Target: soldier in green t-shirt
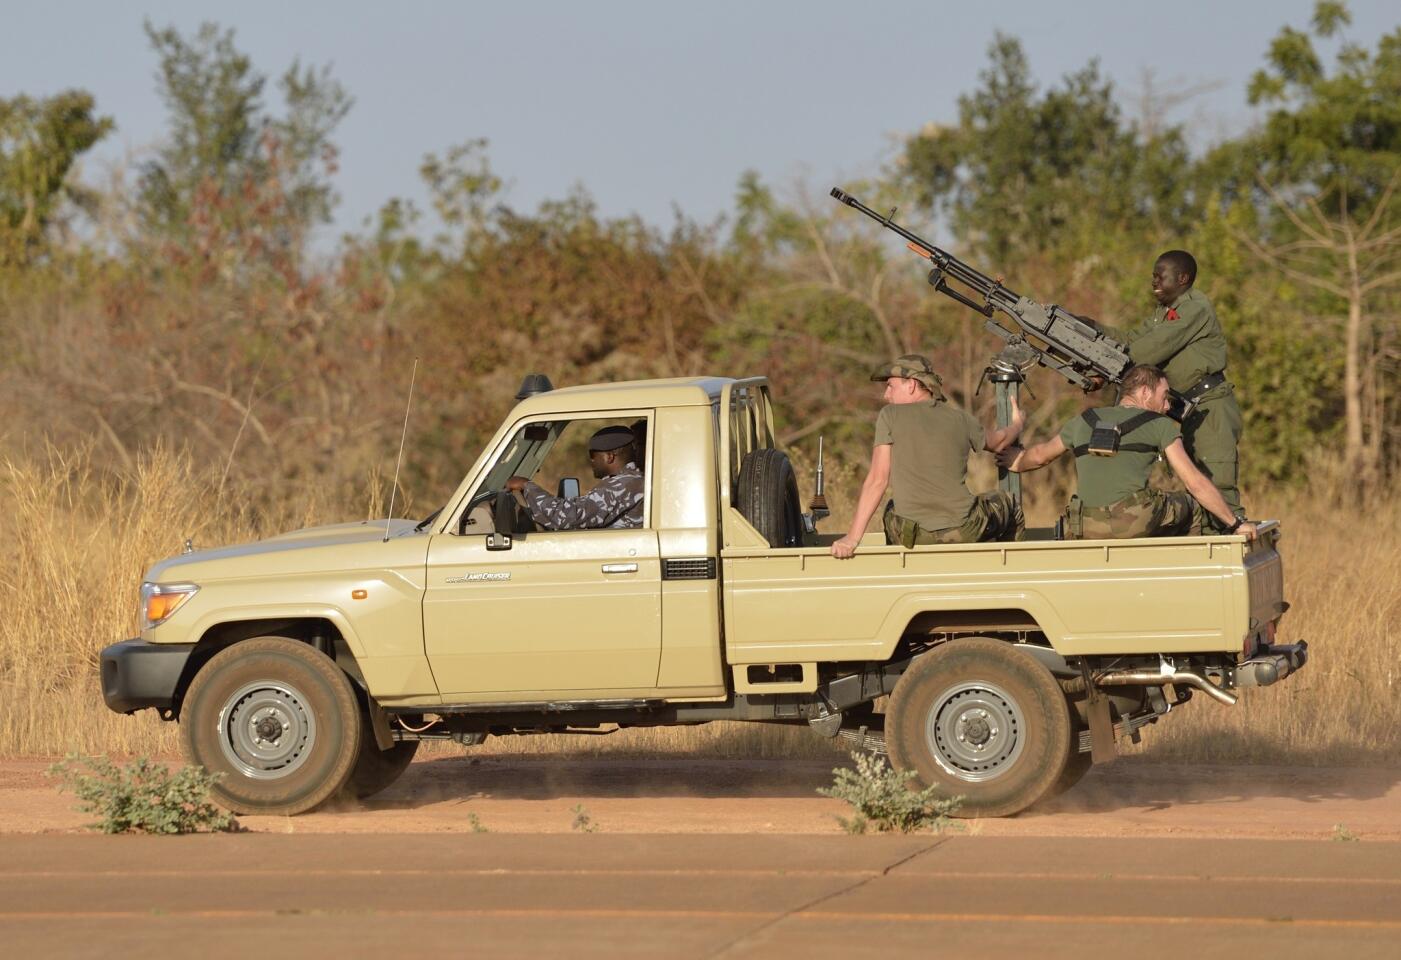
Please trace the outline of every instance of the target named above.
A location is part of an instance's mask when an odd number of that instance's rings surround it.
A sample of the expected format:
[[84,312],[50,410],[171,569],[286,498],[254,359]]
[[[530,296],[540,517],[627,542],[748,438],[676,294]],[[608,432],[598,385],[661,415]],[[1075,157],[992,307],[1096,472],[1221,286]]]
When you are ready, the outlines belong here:
[[1197,403],[1195,408],[1182,425],[1183,446],[1194,463],[1209,478],[1232,508],[1233,520],[1244,516],[1238,485],[1238,446],[1242,431],[1242,417],[1231,384],[1226,378],[1227,345],[1220,323],[1209,300],[1193,286],[1198,272],[1195,259],[1187,251],[1169,250],[1158,258],[1152,272],[1152,290],[1158,305],[1151,316],[1136,327],[1124,330],[1097,323],[1099,328],[1128,345],[1133,363],[1159,366],[1167,376],[1170,387]]
[[[1068,422],[1056,437],[1026,449],[1007,449],[998,460],[1015,473],[1039,469],[1070,450],[1076,457],[1078,489],[1065,514],[1065,528],[1070,539],[1109,539],[1200,534],[1205,513],[1216,518],[1224,531],[1255,539],[1257,526],[1237,516],[1216,486],[1195,465],[1185,450],[1178,424],[1167,416],[1169,383],[1165,372],[1146,364],[1131,367],[1121,383],[1119,406],[1092,409]],[[1148,485],[1152,467],[1164,457],[1190,493],[1160,491]]]
[[870,379],[885,382],[884,398],[887,404],[878,415],[870,470],[861,490],[849,533],[832,545],[831,553],[839,559],[851,558],[889,485],[894,499],[886,505],[883,523],[888,543],[905,545],[1021,539],[1025,528],[1019,503],[1001,490],[974,496],[966,486],[967,455],[986,449],[995,453],[1015,442],[1025,418],[1014,401],[1012,423],[987,436],[981,424],[964,410],[948,404],[928,358],[918,355],[905,355],[877,369]]

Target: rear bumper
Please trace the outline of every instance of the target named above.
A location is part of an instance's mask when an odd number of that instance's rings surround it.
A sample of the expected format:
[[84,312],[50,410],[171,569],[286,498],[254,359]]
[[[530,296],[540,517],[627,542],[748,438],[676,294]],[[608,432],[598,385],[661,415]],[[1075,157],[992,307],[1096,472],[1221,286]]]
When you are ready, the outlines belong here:
[[127,714],[146,708],[155,708],[163,712],[173,709],[176,691],[195,646],[184,644],[155,644],[133,639],[111,645],[103,649],[100,660],[102,693],[107,706],[115,712]]
[[1308,658],[1308,642],[1302,641],[1295,644],[1264,645],[1258,648],[1249,660],[1237,665],[1234,672],[1234,686],[1269,686],[1297,672],[1306,665]]

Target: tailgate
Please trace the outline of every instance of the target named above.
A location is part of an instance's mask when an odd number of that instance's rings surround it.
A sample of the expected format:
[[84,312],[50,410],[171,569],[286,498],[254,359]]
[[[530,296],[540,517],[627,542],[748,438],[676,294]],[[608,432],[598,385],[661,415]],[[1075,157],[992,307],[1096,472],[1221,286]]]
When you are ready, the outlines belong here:
[[1259,642],[1266,643],[1273,640],[1273,626],[1288,607],[1284,600],[1282,559],[1277,548],[1281,533],[1279,521],[1272,520],[1261,523],[1257,540],[1246,545],[1244,565],[1248,586],[1250,627],[1252,633],[1256,633]]

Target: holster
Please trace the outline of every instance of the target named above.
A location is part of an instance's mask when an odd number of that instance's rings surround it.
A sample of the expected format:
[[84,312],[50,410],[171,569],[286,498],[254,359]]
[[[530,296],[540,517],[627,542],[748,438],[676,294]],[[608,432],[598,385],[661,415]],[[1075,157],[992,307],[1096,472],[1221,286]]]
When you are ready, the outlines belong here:
[[1076,495],[1072,495],[1068,503],[1062,518],[1064,532],[1067,539],[1083,539],[1083,501]]

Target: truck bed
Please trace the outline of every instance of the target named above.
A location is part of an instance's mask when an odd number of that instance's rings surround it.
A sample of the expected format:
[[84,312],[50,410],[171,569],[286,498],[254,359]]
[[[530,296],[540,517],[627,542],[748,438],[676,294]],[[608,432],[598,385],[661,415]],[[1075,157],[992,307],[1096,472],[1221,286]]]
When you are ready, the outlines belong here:
[[978,627],[1040,633],[1064,656],[1239,651],[1282,607],[1282,566],[1276,546],[1280,533],[1278,521],[1269,521],[1253,544],[1238,536],[931,545],[912,548],[885,545],[880,533],[866,536],[855,558],[836,561],[824,544],[784,549],[728,546],[722,551],[727,660],[731,663],[816,662],[886,659],[905,632],[934,633]]

